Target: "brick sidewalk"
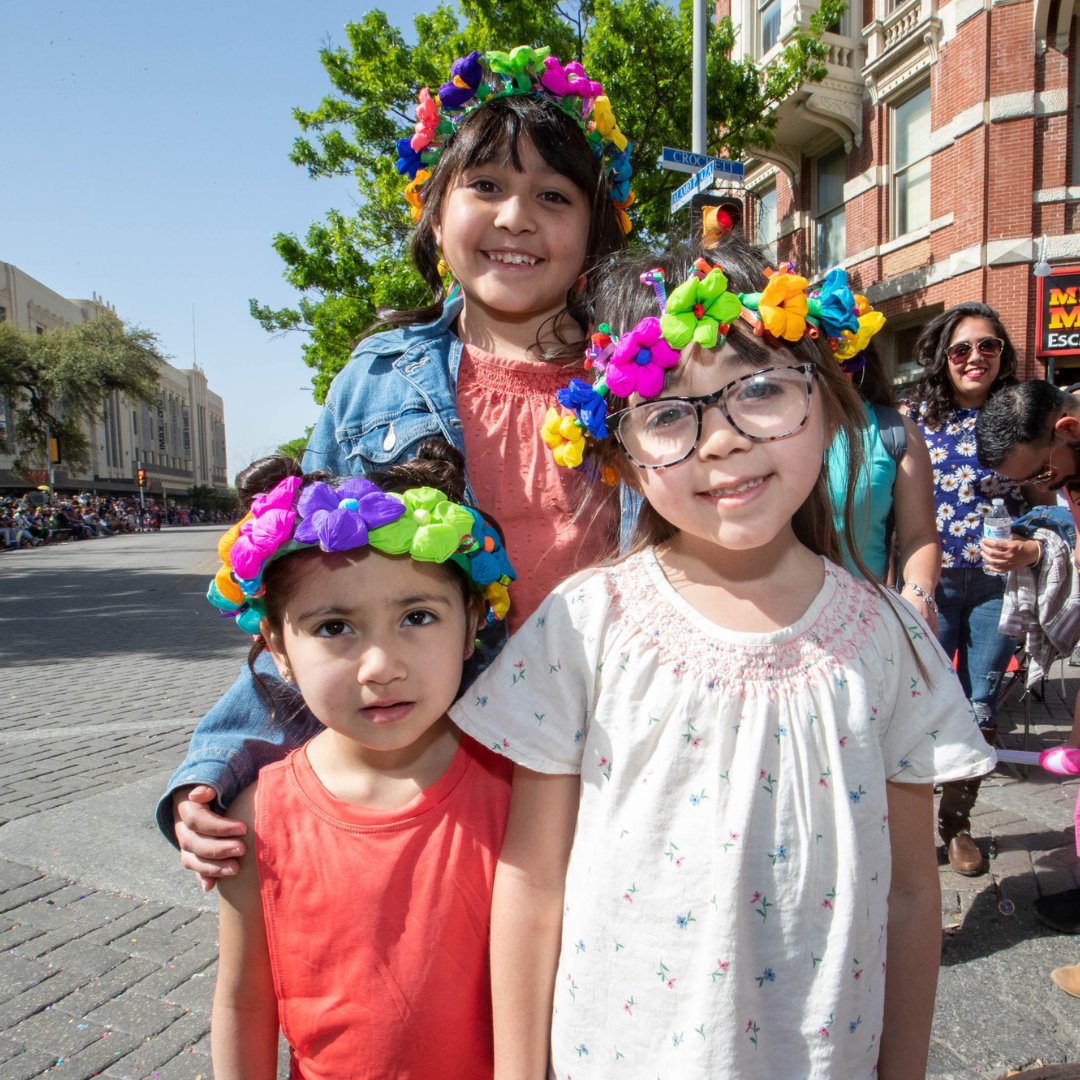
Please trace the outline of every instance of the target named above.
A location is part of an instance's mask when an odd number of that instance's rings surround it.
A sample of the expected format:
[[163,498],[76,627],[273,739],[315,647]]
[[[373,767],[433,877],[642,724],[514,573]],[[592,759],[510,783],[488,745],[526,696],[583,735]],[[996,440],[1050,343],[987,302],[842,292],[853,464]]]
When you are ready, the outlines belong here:
[[[216,955],[216,916],[150,824],[153,797],[184,750],[193,724],[235,675],[245,649],[235,630],[216,619],[202,600],[218,530],[190,530],[12,553],[0,565],[0,655],[7,669],[0,693],[0,1078],[12,1080],[41,1076],[211,1080],[208,1034]],[[983,783],[972,830],[991,858],[986,875],[965,879],[941,865],[943,958],[930,1064],[930,1080],[1004,1076],[1007,1070],[1080,1058],[1080,1001],[1066,996],[1048,981],[1051,968],[1080,960],[1080,937],[1059,934],[1039,924],[1030,905],[1037,896],[1078,884],[1072,825],[1078,781],[1003,769]],[[1032,749],[1059,743],[1069,730],[1080,670],[1059,666],[1066,678],[1064,697],[1055,678],[1044,701],[1031,703]],[[1022,725],[1023,704],[1010,700],[1004,719]],[[1006,730],[1004,742],[1018,744],[1020,734]]]

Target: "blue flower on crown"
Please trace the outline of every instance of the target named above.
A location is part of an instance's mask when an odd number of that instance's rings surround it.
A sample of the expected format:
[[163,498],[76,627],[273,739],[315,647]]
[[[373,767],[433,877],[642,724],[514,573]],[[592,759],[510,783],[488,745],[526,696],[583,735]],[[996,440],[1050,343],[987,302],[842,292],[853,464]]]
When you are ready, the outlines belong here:
[[420,154],[413,150],[411,143],[411,137],[404,137],[397,140],[396,146],[398,154],[396,165],[399,174],[406,175],[411,179],[415,179],[417,173],[424,165]]
[[572,378],[569,387],[558,390],[556,395],[559,404],[573,412],[591,435],[597,439],[603,439],[607,437],[606,414],[607,405],[603,396],[591,385],[578,378]]
[[860,330],[854,295],[850,287],[847,272],[841,268],[835,268],[826,275],[816,299],[818,310],[810,313],[816,316],[827,336],[831,338],[839,338],[844,330],[856,333]]

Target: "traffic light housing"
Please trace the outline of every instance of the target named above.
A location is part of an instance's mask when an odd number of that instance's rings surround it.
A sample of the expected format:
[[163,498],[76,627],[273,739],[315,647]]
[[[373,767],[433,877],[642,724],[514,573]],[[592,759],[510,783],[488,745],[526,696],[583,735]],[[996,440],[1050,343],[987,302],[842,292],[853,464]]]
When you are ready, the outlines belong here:
[[139,487],[145,487],[147,476],[145,469],[139,468],[137,471],[137,483]]
[[691,201],[691,244],[707,248],[716,244],[720,238],[730,232],[744,232],[744,206],[741,198],[728,194],[711,192],[694,195]]

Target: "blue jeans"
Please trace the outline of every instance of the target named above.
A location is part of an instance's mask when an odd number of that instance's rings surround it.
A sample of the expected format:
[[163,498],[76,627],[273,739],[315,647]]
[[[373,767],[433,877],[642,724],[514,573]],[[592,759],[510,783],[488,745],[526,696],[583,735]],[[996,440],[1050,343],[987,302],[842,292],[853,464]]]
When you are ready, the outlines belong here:
[[949,658],[958,653],[957,672],[982,728],[992,726],[1001,679],[1017,644],[1014,640],[998,632],[1005,578],[985,574],[981,567],[943,568],[935,597],[939,608],[939,641]]

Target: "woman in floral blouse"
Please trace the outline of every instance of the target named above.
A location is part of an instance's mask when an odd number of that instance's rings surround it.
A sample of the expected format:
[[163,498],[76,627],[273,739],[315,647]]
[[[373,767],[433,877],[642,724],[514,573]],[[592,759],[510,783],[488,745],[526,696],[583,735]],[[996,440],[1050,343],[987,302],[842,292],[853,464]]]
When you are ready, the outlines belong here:
[[[983,303],[967,302],[951,308],[928,323],[916,343],[915,356],[925,372],[905,410],[917,421],[928,446],[932,464],[937,527],[942,547],[942,573],[935,597],[939,610],[939,639],[947,655],[957,655],[957,671],[988,742],[995,738],[995,701],[1001,677],[1017,643],[998,632],[1006,571],[1037,562],[1042,552],[1037,542],[1013,538],[984,553],[981,543],[983,520],[994,498],[1002,498],[1013,519],[1026,511],[1028,501],[1039,501],[1038,492],[1022,492],[1018,485],[982,467],[977,460],[975,429],[978,412],[994,391],[1015,381],[1016,353],[996,312]],[[983,856],[970,835],[970,813],[980,785],[977,779],[945,784],[939,809],[939,831],[953,869],[968,876],[983,870]]]

